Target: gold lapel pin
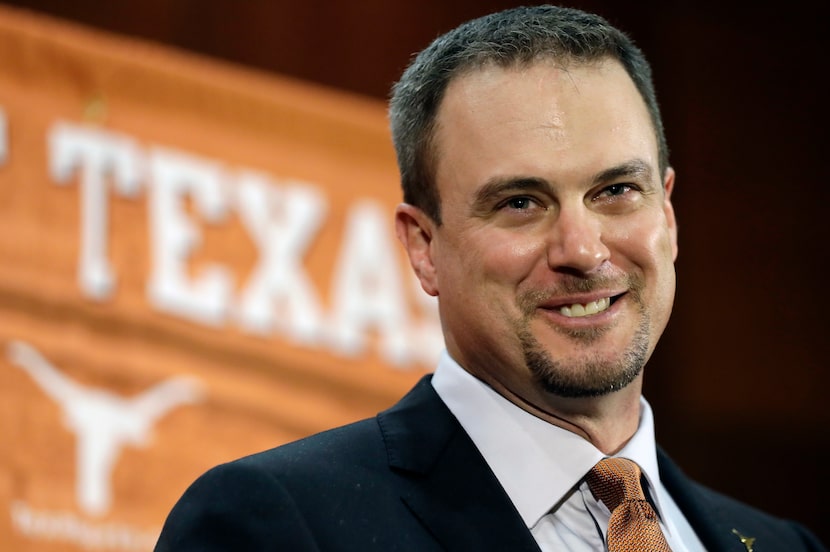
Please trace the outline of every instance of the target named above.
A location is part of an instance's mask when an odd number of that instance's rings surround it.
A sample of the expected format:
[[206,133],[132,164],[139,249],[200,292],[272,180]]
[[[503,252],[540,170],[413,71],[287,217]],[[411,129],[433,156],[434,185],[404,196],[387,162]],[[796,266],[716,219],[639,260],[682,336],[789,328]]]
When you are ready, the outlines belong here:
[[753,537],[747,537],[738,532],[736,529],[732,529],[732,533],[736,535],[745,546],[747,551],[748,552],[753,552],[753,546],[756,539]]

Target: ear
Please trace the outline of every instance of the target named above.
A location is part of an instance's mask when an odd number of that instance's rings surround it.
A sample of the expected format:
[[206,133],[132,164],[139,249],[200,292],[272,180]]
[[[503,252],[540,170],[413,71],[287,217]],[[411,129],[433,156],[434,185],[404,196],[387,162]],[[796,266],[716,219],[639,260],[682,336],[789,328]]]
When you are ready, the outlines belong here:
[[663,209],[667,221],[667,225],[671,234],[673,258],[676,261],[678,253],[677,226],[675,215],[671,199],[671,195],[673,191],[675,182],[675,172],[672,167],[668,167],[666,173],[663,185],[664,189]]
[[410,204],[402,203],[395,209],[395,225],[397,237],[403,245],[408,255],[411,265],[425,292],[432,296],[438,296],[438,290],[436,272],[433,257],[432,240],[436,225],[434,221],[420,209]]

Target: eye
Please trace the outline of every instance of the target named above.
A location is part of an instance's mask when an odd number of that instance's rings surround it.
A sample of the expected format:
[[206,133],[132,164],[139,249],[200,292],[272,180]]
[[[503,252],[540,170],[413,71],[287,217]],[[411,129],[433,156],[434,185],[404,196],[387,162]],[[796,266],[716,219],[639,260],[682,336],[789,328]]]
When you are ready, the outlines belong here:
[[604,194],[608,196],[619,196],[623,195],[634,188],[629,184],[618,183],[620,184],[614,184],[607,187],[601,192],[601,195]]
[[599,209],[608,214],[621,214],[631,212],[637,209],[643,205],[645,200],[652,192],[648,185],[630,182],[621,182],[607,185],[597,190],[590,200],[595,209]]
[[503,204],[504,207],[515,210],[526,210],[532,207],[534,202],[532,198],[525,196],[518,196],[516,197],[512,197],[506,200]]
[[641,189],[634,184],[628,183],[615,183],[607,186],[599,190],[597,194],[593,198],[593,202],[611,202],[615,203],[621,201],[634,200],[635,196],[631,194]]

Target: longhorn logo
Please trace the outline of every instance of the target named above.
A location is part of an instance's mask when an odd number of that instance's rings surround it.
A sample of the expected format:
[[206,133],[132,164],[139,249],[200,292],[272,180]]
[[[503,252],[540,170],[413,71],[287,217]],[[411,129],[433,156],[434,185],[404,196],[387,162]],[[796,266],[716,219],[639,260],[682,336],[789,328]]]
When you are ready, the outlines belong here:
[[61,406],[65,426],[77,436],[76,463],[76,494],[79,505],[86,514],[101,515],[109,510],[111,503],[111,474],[122,448],[126,445],[145,447],[149,442],[152,428],[159,419],[177,406],[196,403],[204,398],[203,387],[196,380],[185,377],[175,377],[154,386],[137,396],[125,398],[102,389],[85,387],[70,379],[49,362],[33,347],[21,341],[10,341],[7,351],[8,358],[27,373],[47,395]]

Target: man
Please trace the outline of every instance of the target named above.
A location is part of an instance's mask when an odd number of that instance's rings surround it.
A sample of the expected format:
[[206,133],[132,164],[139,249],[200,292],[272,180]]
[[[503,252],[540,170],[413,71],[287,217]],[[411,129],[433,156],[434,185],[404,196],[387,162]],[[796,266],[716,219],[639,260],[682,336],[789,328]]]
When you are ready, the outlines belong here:
[[[425,292],[437,296],[446,347],[437,369],[391,409],[368,419],[215,468],[192,484],[170,514],[155,550],[460,551],[644,550],[703,551],[824,550],[814,536],[798,524],[774,518],[693,483],[655,445],[651,410],[642,395],[643,369],[668,321],[674,296],[677,229],[671,199],[674,179],[648,64],[628,38],[599,17],[576,10],[541,6],[513,9],[474,20],[437,39],[413,61],[393,90],[390,117],[406,201],[395,210],[396,230]],[[630,459],[639,498],[626,504],[644,513],[651,542],[624,523],[592,468],[606,457]],[[620,548],[619,533],[633,547]]]

